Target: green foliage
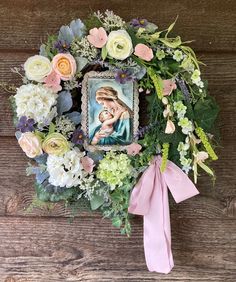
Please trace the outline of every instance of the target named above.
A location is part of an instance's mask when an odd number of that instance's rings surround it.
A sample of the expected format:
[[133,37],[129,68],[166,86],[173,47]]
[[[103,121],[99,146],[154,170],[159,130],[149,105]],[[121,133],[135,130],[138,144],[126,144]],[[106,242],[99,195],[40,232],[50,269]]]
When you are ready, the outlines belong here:
[[25,212],[27,213],[31,213],[35,208],[44,209],[48,210],[49,211],[53,209],[54,205],[52,202],[46,202],[39,199],[37,195],[37,198],[36,195],[33,199],[31,204],[27,207]]
[[13,123],[15,127],[18,121],[18,119],[16,111],[16,105],[14,96],[10,96],[9,98],[10,104],[13,114]]
[[204,130],[208,132],[211,131],[214,125],[214,124],[219,112],[219,107],[216,103],[213,97],[209,96],[207,98],[203,100],[201,99],[198,100],[194,107],[194,113],[195,121],[197,122],[198,126],[202,127]]
[[84,20],[84,24],[85,24],[87,30],[89,30],[96,27],[97,28],[102,27],[102,23],[96,15],[92,14],[91,15],[90,14],[86,20]]
[[40,201],[47,202],[49,201],[52,202],[67,201],[71,199],[77,192],[76,193],[76,188],[68,188],[59,193],[54,193],[56,192],[51,193],[47,191],[46,190],[42,185],[36,183],[35,186],[37,196]]
[[47,42],[44,44],[43,45],[43,46],[48,58],[51,59],[55,56],[58,52],[54,47],[55,42],[57,41],[58,37],[57,35],[49,35],[48,38]]

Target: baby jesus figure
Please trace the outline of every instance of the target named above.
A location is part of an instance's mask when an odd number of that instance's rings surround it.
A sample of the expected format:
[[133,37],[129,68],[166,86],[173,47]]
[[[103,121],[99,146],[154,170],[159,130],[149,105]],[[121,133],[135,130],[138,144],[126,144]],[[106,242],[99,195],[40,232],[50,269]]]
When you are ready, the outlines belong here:
[[96,145],[99,141],[101,138],[105,138],[112,134],[114,131],[113,124],[119,119],[121,115],[125,110],[126,109],[119,109],[114,115],[107,110],[103,110],[99,115],[99,119],[102,124],[102,125],[99,131],[96,133],[91,142],[92,145]]

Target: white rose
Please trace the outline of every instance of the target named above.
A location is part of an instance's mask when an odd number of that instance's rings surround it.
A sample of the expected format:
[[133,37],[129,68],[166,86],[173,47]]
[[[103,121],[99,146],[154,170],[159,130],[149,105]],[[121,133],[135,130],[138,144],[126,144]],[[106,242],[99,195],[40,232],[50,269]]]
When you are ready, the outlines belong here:
[[23,85],[17,89],[17,94],[14,96],[16,105],[16,112],[18,117],[25,116],[28,118],[33,118],[37,123],[42,124],[48,124],[57,114],[54,107],[52,107],[56,105],[58,95],[48,88],[42,85],[26,84],[28,85]]
[[39,82],[43,82],[44,78],[49,75],[52,70],[52,65],[49,59],[43,56],[38,55],[34,55],[36,56],[29,57],[24,64],[24,68],[26,76],[29,80],[33,80]]
[[118,30],[116,31],[111,31],[109,35],[108,36],[106,47],[108,54],[112,57],[119,60],[123,60],[130,56],[133,51],[132,41],[131,38],[128,33],[124,30]]

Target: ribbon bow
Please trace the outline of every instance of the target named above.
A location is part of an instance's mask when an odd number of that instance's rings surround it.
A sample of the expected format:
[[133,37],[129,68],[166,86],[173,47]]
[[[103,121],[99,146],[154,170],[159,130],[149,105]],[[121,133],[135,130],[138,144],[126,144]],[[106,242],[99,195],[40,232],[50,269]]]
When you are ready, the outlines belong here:
[[171,161],[167,161],[166,169],[162,174],[160,171],[161,157],[157,156],[149,167],[144,173],[132,191],[129,206],[129,212],[133,214],[143,215],[144,221],[144,249],[147,267],[148,267],[149,271],[154,271],[162,273],[169,273],[173,267],[174,263],[171,248],[171,239],[170,220],[168,196],[168,192],[167,185],[177,204],[178,203],[196,195],[199,193],[194,184],[182,170]]

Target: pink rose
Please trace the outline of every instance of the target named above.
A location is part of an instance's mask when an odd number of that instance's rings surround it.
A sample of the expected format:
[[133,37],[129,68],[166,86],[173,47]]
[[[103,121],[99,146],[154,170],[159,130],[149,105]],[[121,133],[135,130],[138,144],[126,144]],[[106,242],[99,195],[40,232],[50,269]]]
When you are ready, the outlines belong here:
[[163,80],[163,95],[166,96],[170,95],[172,92],[172,91],[176,89],[177,87],[175,83],[175,82],[170,79],[168,80]]
[[175,127],[174,123],[170,120],[168,120],[166,125],[165,132],[167,134],[173,134],[175,131]]
[[107,40],[107,34],[104,28],[102,27],[98,28],[96,28],[90,29],[89,34],[87,37],[88,41],[94,46],[97,48],[101,48],[106,44]]
[[86,172],[91,173],[93,170],[94,165],[95,167],[94,162],[91,158],[90,158],[87,156],[86,156],[81,159],[81,163],[83,167],[83,168]]
[[153,53],[152,49],[145,45],[145,44],[140,43],[135,46],[135,50],[134,54],[140,58],[146,61],[151,61],[153,58]]
[[54,71],[59,75],[62,80],[65,80],[63,81],[69,80],[75,75],[76,71],[76,62],[74,58],[71,54],[66,54],[60,53],[53,57],[53,58],[52,62]]
[[141,145],[136,143],[131,143],[133,144],[128,145],[126,148],[128,155],[132,155],[134,156],[138,154],[139,154],[139,153],[142,148],[142,147]]
[[41,145],[41,141],[34,133],[30,132],[25,132],[27,133],[22,133],[22,134],[18,141],[19,144],[22,149],[29,158],[34,158],[37,156],[42,154],[43,153]]
[[58,75],[55,71],[52,71],[44,80],[45,85],[49,88],[50,88],[55,92],[59,92],[62,88],[60,84],[61,80],[60,77],[59,73]]

